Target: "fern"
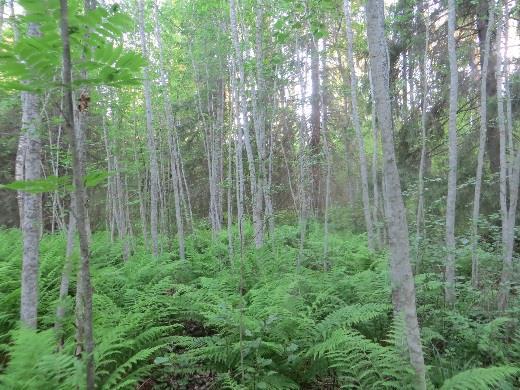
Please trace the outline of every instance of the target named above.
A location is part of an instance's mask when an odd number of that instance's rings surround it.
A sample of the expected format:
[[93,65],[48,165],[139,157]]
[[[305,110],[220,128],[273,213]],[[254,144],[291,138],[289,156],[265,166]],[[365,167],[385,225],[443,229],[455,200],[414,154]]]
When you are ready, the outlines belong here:
[[519,372],[519,368],[508,366],[497,366],[499,367],[475,368],[461,372],[444,382],[444,383],[440,390],[485,390],[494,388],[501,389],[506,383],[510,382],[511,378]]

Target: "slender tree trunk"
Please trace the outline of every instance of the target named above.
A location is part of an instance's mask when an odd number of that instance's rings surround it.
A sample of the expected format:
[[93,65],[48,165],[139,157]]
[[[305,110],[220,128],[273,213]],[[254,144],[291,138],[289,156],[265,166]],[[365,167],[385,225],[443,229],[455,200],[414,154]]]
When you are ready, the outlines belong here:
[[398,172],[394,147],[392,118],[389,88],[389,74],[388,51],[384,30],[384,0],[368,0],[366,7],[367,30],[370,60],[370,70],[372,74],[377,117],[378,123],[382,133],[383,161],[384,176],[385,180],[384,193],[388,223],[390,255],[390,276],[392,284],[392,297],[395,314],[403,317],[408,351],[411,363],[416,373],[416,387],[421,390],[426,389],[425,368],[416,309],[416,301],[414,281],[410,260],[410,252],[406,212],[401,191],[399,172]]
[[271,190],[269,184],[268,175],[266,143],[266,108],[268,101],[266,94],[266,86],[264,70],[264,44],[263,40],[264,26],[264,9],[265,7],[264,0],[257,0],[255,8],[255,50],[256,72],[256,89],[254,95],[254,108],[255,112],[254,119],[255,130],[259,163],[259,181],[257,199],[260,201],[265,200],[265,217],[269,226],[272,224],[272,215],[268,215],[272,210]]
[[231,32],[234,51],[234,55],[239,78],[237,84],[241,115],[242,119],[239,123],[242,128],[243,142],[245,147],[248,163],[252,202],[252,208],[255,246],[258,248],[263,245],[263,231],[262,208],[262,192],[258,190],[258,186],[256,170],[253,152],[249,132],[248,110],[245,89],[245,71],[242,51],[240,47],[236,9],[236,5],[235,0],[229,0],[230,9]]
[[[497,58],[496,78],[497,82],[497,102],[498,124],[500,136],[500,199],[502,226],[502,254],[503,262],[498,299],[498,309],[502,311],[506,309],[509,302],[513,269],[514,232],[516,219],[520,168],[520,149],[515,151],[510,111],[507,109],[507,126],[504,102],[504,89],[507,100],[509,93],[508,89],[509,83],[503,79],[508,77],[508,73],[506,57],[502,58],[501,48],[502,37],[508,33],[508,13],[503,14],[502,8],[498,22],[496,42]],[[507,5],[501,4],[504,10],[508,10]],[[510,105],[510,102],[506,100],[506,105]],[[505,42],[507,46],[507,37]]]
[[69,292],[70,278],[73,266],[72,257],[74,249],[74,242],[76,230],[76,223],[75,216],[76,212],[75,207],[75,197],[73,192],[71,195],[69,222],[67,230],[67,238],[65,260],[60,285],[58,305],[56,311],[55,329],[58,341],[58,348],[63,348],[64,343],[63,324],[66,313],[66,299]]
[[[300,242],[296,266],[299,273],[304,255],[304,248],[309,206],[309,195],[307,190],[309,178],[308,179],[307,142],[307,119],[305,113],[305,94],[307,83],[305,78],[306,72],[305,65],[302,63],[302,69],[299,73],[301,116],[298,137],[298,159],[299,171],[298,184],[299,218]],[[298,59],[302,62],[302,57]],[[298,45],[295,46],[299,49]]]
[[[22,193],[22,216],[21,223],[23,238],[23,250],[20,317],[23,324],[28,327],[36,329],[37,325],[38,291],[39,245],[41,224],[42,194]],[[41,178],[41,143],[39,135],[41,120],[39,112],[39,96],[31,92],[22,92],[22,134],[19,145],[23,148],[23,156],[22,180],[36,180]],[[28,29],[28,36],[36,37],[40,35],[37,25],[30,23]]]
[[455,33],[456,27],[456,4],[455,0],[448,0],[448,51],[450,70],[449,122],[448,126],[449,146],[449,162],[448,189],[446,209],[446,245],[447,253],[445,275],[446,280],[445,291],[445,297],[447,305],[453,305],[456,299],[455,284],[455,251],[456,247],[455,236],[456,193],[457,187],[457,117],[458,95],[458,74]]
[[233,256],[234,252],[233,247],[233,236],[232,232],[233,222],[233,200],[232,191],[234,182],[233,181],[233,176],[232,172],[233,160],[232,145],[231,140],[228,145],[228,160],[227,183],[227,226],[228,248],[228,253],[230,264],[232,263]]
[[82,152],[78,147],[75,132],[75,123],[72,93],[72,70],[69,38],[68,9],[67,0],[60,0],[61,10],[60,24],[61,28],[61,37],[63,45],[63,82],[65,91],[64,108],[64,120],[71,144],[73,171],[73,180],[75,188],[75,200],[76,222],[79,236],[81,259],[81,305],[77,314],[77,326],[82,328],[83,339],[79,339],[77,351],[85,359],[86,371],[86,390],[93,390],[95,386],[94,359],[93,353],[94,349],[92,313],[92,291],[90,279],[90,261],[88,231],[86,224],[86,199],[84,183],[84,169],[81,158]]
[[[373,143],[372,164],[371,170],[373,186],[373,196],[372,219],[374,227],[375,241],[375,245],[376,249],[381,249],[383,246],[383,239],[380,218],[382,211],[380,206],[381,202],[378,173],[379,167],[379,154],[380,140],[379,129],[377,125],[376,115],[375,100],[371,94],[371,118]],[[370,72],[368,72],[369,75],[370,91],[373,91],[372,77]]]
[[321,107],[320,66],[320,56],[317,37],[316,39],[311,33],[309,39],[311,66],[310,64],[311,76],[311,103],[310,132],[309,147],[311,168],[312,182],[309,195],[310,197],[310,210],[315,216],[319,215],[322,209],[320,200],[321,180],[320,156],[321,148]]
[[175,123],[173,115],[173,109],[170,94],[168,88],[169,84],[164,62],[164,54],[159,19],[159,15],[157,1],[154,1],[154,12],[156,40],[159,48],[159,63],[161,83],[164,87],[163,99],[164,103],[164,109],[168,130],[168,142],[171,159],[170,165],[171,169],[174,197],[175,211],[176,219],[177,235],[179,246],[179,255],[181,260],[185,260],[185,249],[184,228],[182,216],[181,203],[180,195],[182,184],[179,172],[180,168],[178,162],[181,157],[176,154],[180,152],[175,135]]
[[2,42],[3,34],[4,15],[5,4],[5,0],[0,0],[0,43]]
[[[239,84],[237,80],[237,62],[236,58],[232,57],[232,70],[231,81],[232,103],[232,109],[234,124],[236,128],[235,143],[235,170],[236,194],[235,196],[237,204],[237,217],[239,240],[240,268],[242,266],[242,262],[244,238],[244,196],[245,190],[243,160],[243,131],[245,118],[241,116],[241,94],[239,90]],[[234,1],[231,0],[230,5],[232,11],[234,14]],[[241,349],[241,366],[243,362],[242,347]],[[242,341],[242,326],[241,324],[240,338]],[[240,288],[242,293],[242,284]]]
[[[24,132],[25,131],[21,131],[18,142],[15,163],[15,181],[20,181],[24,180],[25,151],[26,149],[26,136]],[[10,16],[10,23],[14,33],[14,41],[17,42],[20,36],[20,32],[17,24],[15,19],[14,2],[13,0],[9,0]],[[18,207],[19,215],[19,225],[22,229],[23,221],[23,192],[17,190],[17,195],[16,195]],[[24,106],[24,92],[21,96],[22,110]]]
[[421,3],[424,22],[425,33],[424,42],[423,60],[421,68],[421,80],[422,98],[421,107],[421,148],[418,179],[418,201],[416,217],[416,257],[415,272],[418,273],[421,265],[421,257],[419,253],[419,246],[424,234],[425,215],[424,208],[424,175],[426,156],[427,129],[426,128],[428,100],[428,78],[427,80],[428,64],[429,34],[429,25],[430,23],[428,7]]
[[349,0],[343,1],[346,24],[347,46],[347,61],[350,72],[350,87],[352,111],[352,120],[356,135],[358,146],[360,165],[360,173],[362,185],[362,190],[363,210],[367,232],[369,250],[373,251],[375,249],[374,240],[374,232],[370,205],[368,179],[368,170],[366,158],[366,153],[364,143],[364,137],[362,133],[361,124],[359,116],[357,92],[357,76],[355,70],[353,47],[353,36],[350,9],[350,4]]
[[[153,116],[151,90],[151,84],[148,65],[143,68],[143,79],[146,117],[147,141],[150,163],[150,226],[152,245],[152,251],[155,258],[159,255],[158,235],[158,221],[159,185],[159,169],[156,146],[155,136],[153,126]],[[144,0],[138,0],[138,17],[141,46],[141,50],[144,58],[148,58],[149,54],[148,52],[144,21]]]
[[328,72],[326,60],[326,43],[324,43],[324,48],[322,56],[322,88],[321,95],[322,117],[322,121],[323,149],[325,157],[326,163],[325,188],[324,221],[324,232],[323,255],[323,267],[325,271],[329,268],[328,259],[329,244],[328,240],[329,228],[329,216],[331,197],[330,189],[331,185],[332,165],[332,158],[330,149],[328,129],[328,106],[329,102],[328,87]]
[[480,202],[484,162],[484,158],[486,147],[487,125],[487,79],[490,50],[490,45],[491,35],[494,28],[495,10],[494,12],[493,2],[490,3],[489,17],[485,39],[481,73],[480,88],[480,107],[479,105],[480,117],[479,146],[477,158],[477,167],[474,194],[471,235],[472,269],[471,279],[473,287],[477,287],[479,283],[479,269],[478,246],[478,225],[480,217]]

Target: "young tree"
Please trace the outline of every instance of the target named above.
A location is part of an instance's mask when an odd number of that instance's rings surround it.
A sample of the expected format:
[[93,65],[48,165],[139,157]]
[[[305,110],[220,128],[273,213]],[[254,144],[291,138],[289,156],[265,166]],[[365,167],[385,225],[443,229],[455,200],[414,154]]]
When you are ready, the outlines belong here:
[[[152,245],[152,250],[155,257],[159,255],[158,232],[158,219],[159,195],[160,191],[159,184],[159,168],[154,130],[153,125],[153,115],[151,89],[151,83],[148,65],[143,70],[143,80],[145,104],[147,136],[147,143],[150,162],[150,226]],[[148,58],[148,52],[147,39],[145,31],[144,17],[144,4],[143,0],[138,0],[138,18],[141,49],[143,57]]]
[[154,16],[155,22],[154,26],[156,38],[159,50],[159,67],[161,82],[164,87],[163,102],[168,134],[167,133],[168,144],[170,151],[171,162],[170,165],[171,170],[174,195],[174,200],[177,232],[177,236],[179,244],[179,255],[181,260],[185,260],[185,250],[184,227],[182,216],[181,203],[181,196],[182,184],[180,176],[180,168],[179,164],[180,158],[179,153],[180,153],[175,133],[175,126],[171,96],[168,89],[168,78],[165,67],[164,54],[157,1],[154,1]]
[[487,119],[487,92],[488,68],[490,52],[490,45],[491,35],[494,29],[495,10],[493,2],[490,2],[489,18],[487,26],[481,72],[480,87],[480,101],[479,108],[480,120],[479,145],[477,159],[477,167],[474,192],[473,211],[472,217],[471,234],[472,268],[471,278],[473,287],[477,287],[479,282],[478,237],[478,224],[480,217],[480,202],[485,151],[486,147]]
[[357,78],[354,61],[352,21],[351,22],[350,0],[343,0],[343,6],[346,23],[347,49],[347,61],[350,74],[350,88],[352,112],[352,120],[355,131],[358,147],[359,158],[362,187],[363,211],[367,230],[369,250],[375,250],[373,223],[371,213],[369,194],[368,175],[368,169],[364,141],[359,114],[357,92]]
[[241,49],[238,29],[237,8],[235,0],[229,0],[230,12],[231,35],[234,52],[233,56],[238,76],[237,86],[240,111],[240,116],[239,125],[242,129],[243,142],[246,150],[246,155],[248,163],[249,175],[252,203],[252,212],[254,231],[254,238],[257,249],[263,245],[263,231],[262,208],[263,198],[262,193],[262,189],[258,182],[257,177],[254,156],[249,131],[248,109],[247,98],[245,88],[245,71],[243,53]]
[[424,174],[426,158],[426,151],[427,131],[426,127],[428,100],[428,79],[427,75],[428,69],[429,31],[430,25],[429,10],[424,1],[422,3],[422,16],[424,19],[424,24],[425,32],[423,58],[421,69],[421,88],[422,92],[421,113],[421,148],[418,179],[418,201],[416,219],[416,260],[415,269],[417,273],[420,268],[419,243],[424,234]]
[[[39,245],[41,226],[41,213],[42,207],[41,194],[25,192],[21,194],[21,225],[23,237],[23,249],[22,272],[20,317],[22,324],[32,328],[37,328],[38,289]],[[41,155],[40,126],[39,97],[36,93],[25,91],[21,93],[22,105],[22,127],[19,145],[19,151],[20,161],[17,156],[17,168],[20,163],[21,176],[16,180],[36,180],[41,178]],[[40,33],[37,24],[30,23],[28,29],[28,37],[38,37]]]
[[[497,50],[497,65],[496,69],[497,91],[497,104],[498,124],[500,139],[500,209],[502,228],[502,269],[498,299],[498,309],[502,311],[507,308],[509,301],[513,271],[514,234],[520,177],[520,150],[514,144],[512,121],[509,108],[507,112],[507,125],[504,103],[504,90],[508,88],[508,83],[503,80],[508,77],[507,63],[505,60],[507,53],[502,58],[502,40],[506,35],[509,15],[500,10],[498,22],[496,42]],[[508,9],[506,4],[503,9]],[[507,91],[505,95],[510,96]],[[511,102],[506,102],[507,106]]]
[[446,202],[446,247],[447,253],[445,273],[446,282],[445,291],[445,297],[446,301],[450,306],[455,303],[455,251],[456,247],[455,236],[456,194],[457,188],[457,118],[458,96],[458,74],[455,33],[456,27],[456,7],[455,0],[448,0],[448,51],[450,74],[449,117],[448,127],[449,149],[449,157],[448,192]]
[[402,194],[394,147],[392,118],[389,88],[389,67],[387,55],[388,51],[384,28],[384,0],[368,0],[366,7],[367,31],[370,60],[370,71],[372,75],[377,120],[382,136],[384,187],[384,196],[389,238],[390,258],[390,275],[392,286],[392,297],[395,315],[403,318],[405,327],[406,343],[411,363],[415,370],[417,381],[415,386],[419,389],[426,389],[426,371],[420,336],[420,332],[416,310],[416,299],[414,282],[410,259],[408,228],[405,209]]
[[68,0],[60,0],[60,26],[63,49],[63,74],[64,96],[64,124],[68,134],[71,146],[75,205],[74,209],[79,237],[81,260],[80,264],[81,272],[81,312],[77,314],[79,319],[77,325],[82,327],[82,331],[77,331],[83,338],[78,340],[77,353],[85,360],[86,384],[87,390],[93,390],[95,386],[93,325],[92,310],[92,290],[90,278],[90,263],[89,242],[86,215],[86,194],[84,182],[85,173],[81,156],[85,152],[79,149],[83,144],[78,144],[75,132],[75,123],[72,90],[72,66],[69,34],[68,11]]

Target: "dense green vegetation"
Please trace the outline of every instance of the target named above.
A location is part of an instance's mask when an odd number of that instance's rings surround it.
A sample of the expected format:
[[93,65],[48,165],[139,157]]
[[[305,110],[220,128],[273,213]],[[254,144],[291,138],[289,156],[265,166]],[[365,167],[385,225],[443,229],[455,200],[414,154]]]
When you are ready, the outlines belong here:
[[[343,231],[330,235],[329,270],[323,271],[322,225],[313,224],[305,246],[305,259],[299,272],[294,266],[299,244],[298,228],[287,225],[279,225],[272,240],[260,250],[245,246],[241,257],[237,246],[231,258],[227,251],[227,236],[223,234],[212,242],[210,230],[201,228],[187,237],[187,260],[181,261],[174,246],[155,260],[140,242],[132,256],[124,263],[121,242],[111,243],[105,232],[95,233],[92,242],[92,268],[94,296],[97,384],[100,389],[170,388],[271,389],[330,389],[339,387],[360,389],[411,388],[413,371],[398,350],[401,328],[399,320],[393,318],[385,253],[375,255],[368,253],[364,237]],[[457,307],[451,310],[444,306],[442,283],[436,269],[442,261],[437,254],[438,248],[430,247],[423,261],[424,271],[416,277],[418,306],[424,347],[432,386],[445,389],[512,389],[519,385],[520,334],[517,319],[517,305],[499,318],[488,304],[493,299],[469,286],[470,263],[461,265],[461,284]],[[41,242],[41,328],[39,332],[18,328],[21,243],[19,230],[1,230],[0,238],[1,365],[0,384],[5,389],[71,389],[81,382],[81,366],[74,357],[73,320],[66,323],[64,351],[56,352],[57,339],[53,327],[61,273],[64,261],[65,239],[60,235],[45,235]],[[494,263],[495,253],[488,253],[489,264]],[[165,248],[173,244],[164,237]],[[72,293],[68,298],[72,307]]]
[[517,212],[520,190],[520,3],[515,0],[0,0],[0,390],[81,390],[320,389],[511,390],[520,388],[520,257]]

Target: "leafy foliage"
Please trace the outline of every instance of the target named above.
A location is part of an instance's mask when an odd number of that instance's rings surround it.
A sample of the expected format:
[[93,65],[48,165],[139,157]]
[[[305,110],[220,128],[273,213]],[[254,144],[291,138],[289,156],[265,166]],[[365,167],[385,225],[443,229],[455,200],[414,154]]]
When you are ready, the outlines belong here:
[[[143,246],[136,246],[132,258],[123,263],[121,242],[111,243],[105,233],[95,233],[92,244],[97,386],[101,389],[131,389],[146,382],[160,388],[188,388],[204,382],[225,389],[296,389],[300,388],[399,389],[413,388],[413,372],[399,346],[403,325],[393,319],[387,270],[384,256],[371,255],[366,249],[363,236],[332,234],[330,240],[330,270],[324,272],[321,267],[320,228],[316,223],[306,239],[304,267],[297,273],[295,264],[298,248],[298,228],[279,225],[270,243],[260,250],[245,246],[241,265],[238,247],[230,263],[225,233],[213,240],[208,230],[196,230],[187,240],[187,261],[179,261],[176,246],[154,261]],[[66,328],[65,348],[57,353],[53,324],[65,243],[61,235],[45,235],[42,241],[40,292],[41,329],[38,333],[17,327],[19,291],[20,235],[17,230],[2,230],[0,234],[0,296],[2,304],[0,361],[4,366],[0,382],[10,388],[72,388],[80,376],[82,367],[73,357],[73,327]],[[432,384],[445,389],[471,389],[514,388],[520,347],[520,336],[507,337],[517,324],[508,317],[475,321],[459,310],[448,311],[434,300],[441,288],[434,275],[425,273],[417,279],[419,306],[433,315],[422,314],[423,335]],[[243,292],[239,289],[242,272]]]

